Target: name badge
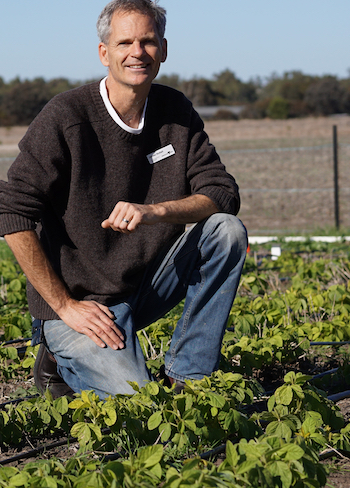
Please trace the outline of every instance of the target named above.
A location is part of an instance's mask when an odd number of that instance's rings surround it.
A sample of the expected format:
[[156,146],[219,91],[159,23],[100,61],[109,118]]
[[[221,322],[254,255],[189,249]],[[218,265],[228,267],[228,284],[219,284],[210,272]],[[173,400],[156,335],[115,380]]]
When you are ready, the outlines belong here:
[[175,151],[172,145],[173,144],[170,144],[153,152],[147,155],[147,158],[150,164],[154,164],[175,154]]

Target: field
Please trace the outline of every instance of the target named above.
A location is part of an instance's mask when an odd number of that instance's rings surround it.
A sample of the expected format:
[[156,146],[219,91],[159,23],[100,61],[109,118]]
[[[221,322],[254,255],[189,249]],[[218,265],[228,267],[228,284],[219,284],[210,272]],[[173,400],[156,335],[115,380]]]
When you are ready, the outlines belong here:
[[5,244],[0,242],[1,305],[0,312],[0,329],[2,344],[0,348],[1,401],[0,418],[0,486],[7,487],[108,487],[161,486],[167,488],[192,486],[249,487],[331,487],[345,487],[348,480],[350,448],[349,399],[349,386],[350,296],[350,255],[347,241],[332,245],[320,243],[288,243],[281,240],[282,255],[276,260],[271,259],[269,246],[252,248],[247,259],[237,298],[231,312],[223,344],[220,370],[207,379],[187,384],[179,395],[159,382],[159,373],[171,335],[182,308],[181,304],[165,317],[147,328],[139,337],[148,365],[156,380],[130,396],[119,395],[101,402],[92,392],[83,392],[74,399],[54,399],[48,394],[40,398],[33,383],[32,370],[37,350],[22,339],[30,336],[30,318],[27,311],[24,278]]
[[339,176],[340,226],[345,229],[350,227],[350,116],[313,118],[278,121],[266,120],[262,121],[208,122],[206,128],[222,159],[230,173],[234,175],[241,189],[242,205],[240,215],[250,234],[299,233],[310,233],[334,226],[333,157],[332,136],[333,125],[337,125],[339,148]]
[[[332,141],[332,127],[337,124],[339,148],[339,174],[340,230],[346,233],[350,226],[350,116],[345,116],[296,119],[278,121],[268,120],[208,121],[205,126],[211,141],[216,147],[229,172],[234,175],[240,187],[242,204],[239,216],[246,226],[250,234],[312,233],[334,228],[333,154]],[[24,127],[0,128],[0,179],[6,178],[6,172],[11,162],[10,157],[17,153],[17,143],[26,131]]]
[[[310,242],[292,243],[281,239],[278,243],[283,253],[276,261],[271,258],[271,244],[251,247],[224,338],[220,370],[201,382],[188,383],[180,395],[163,385],[159,374],[172,333],[182,309],[181,304],[165,317],[149,327],[139,337],[148,365],[156,380],[129,397],[121,395],[101,402],[92,392],[84,392],[74,398],[53,400],[49,393],[41,397],[34,386],[32,370],[37,350],[25,340],[31,333],[25,293],[25,279],[4,242],[0,242],[0,407],[0,487],[145,487],[182,488],[186,486],[313,488],[322,486],[341,488],[349,487],[350,427],[349,373],[350,339],[350,254],[348,241],[331,244]],[[350,117],[283,121],[206,122],[206,129],[228,169],[236,178],[241,188],[242,206],[240,216],[250,233],[310,232],[332,228],[331,180],[324,178],[332,169],[331,134],[334,123],[339,127],[341,186],[343,198],[349,186]],[[6,177],[5,167],[17,152],[16,145],[25,128],[0,129],[0,153],[1,163],[1,179]],[[342,226],[350,229],[349,214],[346,202],[342,204]],[[314,192],[291,191],[311,188],[319,190]]]

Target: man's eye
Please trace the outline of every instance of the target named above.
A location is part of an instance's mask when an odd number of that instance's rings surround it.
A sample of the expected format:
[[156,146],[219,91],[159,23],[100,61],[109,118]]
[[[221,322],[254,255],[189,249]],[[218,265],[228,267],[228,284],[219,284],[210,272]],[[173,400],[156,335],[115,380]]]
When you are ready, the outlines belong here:
[[152,40],[148,40],[144,42],[144,45],[154,46],[156,45],[156,41]]

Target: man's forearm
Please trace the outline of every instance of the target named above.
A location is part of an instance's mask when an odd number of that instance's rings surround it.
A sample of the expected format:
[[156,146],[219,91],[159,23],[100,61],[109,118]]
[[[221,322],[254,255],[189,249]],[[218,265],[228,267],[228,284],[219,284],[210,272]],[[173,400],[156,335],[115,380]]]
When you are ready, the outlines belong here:
[[180,200],[170,201],[154,204],[146,205],[120,201],[116,205],[108,218],[101,224],[103,228],[111,228],[116,231],[124,233],[134,232],[139,225],[152,225],[160,222],[164,222],[178,224],[184,224],[198,222],[217,212],[218,208],[210,198],[204,195],[196,194]]
[[91,338],[101,348],[108,346],[116,350],[124,347],[124,341],[123,334],[115,324],[113,313],[105,306],[92,301],[78,301],[71,297],[65,286],[52,267],[34,231],[24,231],[6,235],[5,239],[18,261],[23,271],[35,289],[64,322],[74,330]]
[[190,223],[198,222],[208,217],[214,213],[218,212],[217,207],[211,199],[204,195],[198,194],[187,197],[181,200],[170,201],[157,204],[156,205],[161,221],[171,223],[185,224]]
[[35,232],[33,231],[24,231],[6,235],[5,239],[15,256],[23,271],[33,286],[55,312],[59,315],[62,308],[70,298],[68,291],[53,269],[43,249]]

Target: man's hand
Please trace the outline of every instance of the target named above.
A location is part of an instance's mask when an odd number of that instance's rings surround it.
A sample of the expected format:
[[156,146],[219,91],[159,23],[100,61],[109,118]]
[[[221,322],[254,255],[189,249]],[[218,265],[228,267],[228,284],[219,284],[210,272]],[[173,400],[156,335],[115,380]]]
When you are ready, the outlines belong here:
[[103,348],[108,346],[116,350],[124,348],[124,338],[122,333],[118,328],[113,320],[115,318],[112,312],[105,306],[93,301],[78,301],[70,298],[58,312],[61,319],[70,327],[79,333],[86,335],[95,342],[98,346]]
[[214,213],[218,212],[218,209],[211,199],[205,195],[197,194],[182,199],[147,205],[148,204],[135,204],[122,201],[118,202],[108,218],[101,223],[102,227],[106,229],[109,228],[122,233],[129,234],[135,231],[140,224],[151,225],[161,222],[177,224],[184,224],[198,222],[208,217]]
[[135,231],[140,224],[151,225],[161,221],[161,215],[165,213],[164,209],[162,213],[162,205],[147,205],[128,203],[130,202],[119,201],[108,218],[102,222],[101,226],[106,229],[109,228],[122,233],[129,234]]

